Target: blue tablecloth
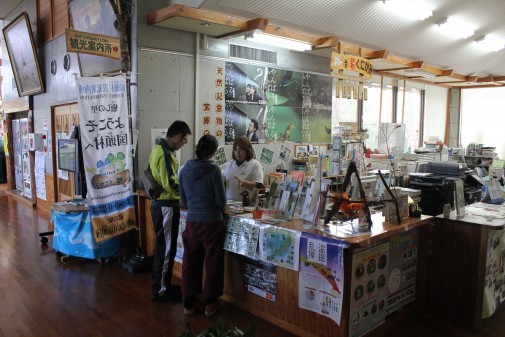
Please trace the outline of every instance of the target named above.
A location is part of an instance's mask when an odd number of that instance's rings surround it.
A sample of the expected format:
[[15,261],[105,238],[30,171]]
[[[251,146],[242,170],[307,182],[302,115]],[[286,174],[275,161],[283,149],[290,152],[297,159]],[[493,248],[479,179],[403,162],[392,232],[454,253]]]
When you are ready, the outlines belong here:
[[51,210],[51,219],[54,223],[54,229],[53,248],[57,251],[72,256],[93,259],[97,259],[110,257],[116,254],[120,247],[121,236],[119,236],[97,243],[95,241],[92,228],[90,213],[89,211],[73,212],[62,212]]

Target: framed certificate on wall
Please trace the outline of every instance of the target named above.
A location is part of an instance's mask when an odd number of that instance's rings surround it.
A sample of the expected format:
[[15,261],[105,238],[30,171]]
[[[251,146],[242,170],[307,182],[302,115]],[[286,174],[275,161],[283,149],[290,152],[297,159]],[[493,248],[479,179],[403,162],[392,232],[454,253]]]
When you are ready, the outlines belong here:
[[37,54],[29,19],[28,14],[24,11],[3,29],[3,33],[5,40],[18,92],[19,97],[41,93],[45,91],[40,70]]

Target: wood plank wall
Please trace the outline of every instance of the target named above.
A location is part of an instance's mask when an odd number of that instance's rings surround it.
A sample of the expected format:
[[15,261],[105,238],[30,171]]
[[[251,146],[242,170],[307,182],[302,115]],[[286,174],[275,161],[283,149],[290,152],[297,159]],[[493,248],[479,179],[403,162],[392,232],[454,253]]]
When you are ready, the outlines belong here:
[[37,15],[38,19],[37,26],[37,33],[39,47],[40,46],[65,33],[65,28],[70,28],[70,19],[67,0],[37,0]]

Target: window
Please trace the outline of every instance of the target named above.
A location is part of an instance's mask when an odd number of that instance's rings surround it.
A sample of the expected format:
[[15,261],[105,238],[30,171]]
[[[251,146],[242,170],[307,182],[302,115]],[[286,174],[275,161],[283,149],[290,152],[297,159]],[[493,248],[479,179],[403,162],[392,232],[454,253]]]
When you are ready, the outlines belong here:
[[368,95],[367,100],[363,100],[363,128],[368,130],[368,134],[369,136],[367,140],[365,140],[365,146],[373,150],[378,148],[378,139],[380,107],[380,84],[374,84],[368,88]]
[[380,122],[393,122],[393,93],[392,86],[388,85],[384,85],[383,87],[382,94],[382,107],[381,118]]
[[[393,86],[390,84],[383,84],[382,93],[382,110],[381,107],[381,87],[379,83],[373,83],[367,89],[368,94],[367,99],[363,101],[363,113],[362,122],[363,128],[368,130],[368,139],[365,140],[365,146],[373,150],[378,148],[379,128],[380,123],[390,123],[394,122],[399,123],[406,124],[405,146],[405,150],[418,148],[420,144],[421,113],[422,106],[421,101],[421,89],[407,87],[404,97],[403,86],[398,89],[397,102],[393,105]],[[358,105],[356,99],[333,98],[333,104],[332,125],[338,125],[339,122],[358,122],[358,118],[357,109]],[[393,109],[396,104],[396,112],[397,120],[393,120],[394,113]]]
[[409,89],[408,87],[405,93],[405,98],[403,115],[403,119],[402,123],[406,125],[406,133],[405,137],[406,141],[406,147],[412,151],[416,148],[420,148],[419,139],[420,122],[421,110],[421,91],[418,89]]
[[469,143],[482,144],[485,146],[496,147],[496,151],[500,158],[505,158],[505,145],[499,136],[503,131],[503,127],[505,123],[505,116],[502,109],[505,105],[505,88],[482,88],[478,89],[461,89],[461,144],[466,147]]
[[339,122],[357,122],[357,100],[355,99],[337,98],[333,98],[332,105],[333,103],[332,112],[333,110],[332,117],[332,125],[338,125]]

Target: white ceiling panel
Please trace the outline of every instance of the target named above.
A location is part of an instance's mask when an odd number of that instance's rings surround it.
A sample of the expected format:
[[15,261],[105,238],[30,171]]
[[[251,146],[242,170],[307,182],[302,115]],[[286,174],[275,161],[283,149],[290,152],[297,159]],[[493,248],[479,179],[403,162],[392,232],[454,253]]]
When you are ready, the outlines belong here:
[[[395,55],[413,60],[424,60],[428,65],[445,69],[453,69],[456,73],[467,76],[505,76],[505,50],[494,52],[484,52],[472,41],[481,36],[491,33],[505,40],[505,0],[424,0],[434,11],[434,15],[422,21],[410,21],[385,10],[383,3],[379,0],[252,0],[205,0],[201,8],[239,16],[250,19],[260,17],[268,18],[270,24],[277,25],[323,36],[335,35],[341,41],[376,50],[386,50]],[[476,27],[475,35],[466,39],[457,40],[446,36],[440,32],[436,23],[448,16],[454,16]]]

